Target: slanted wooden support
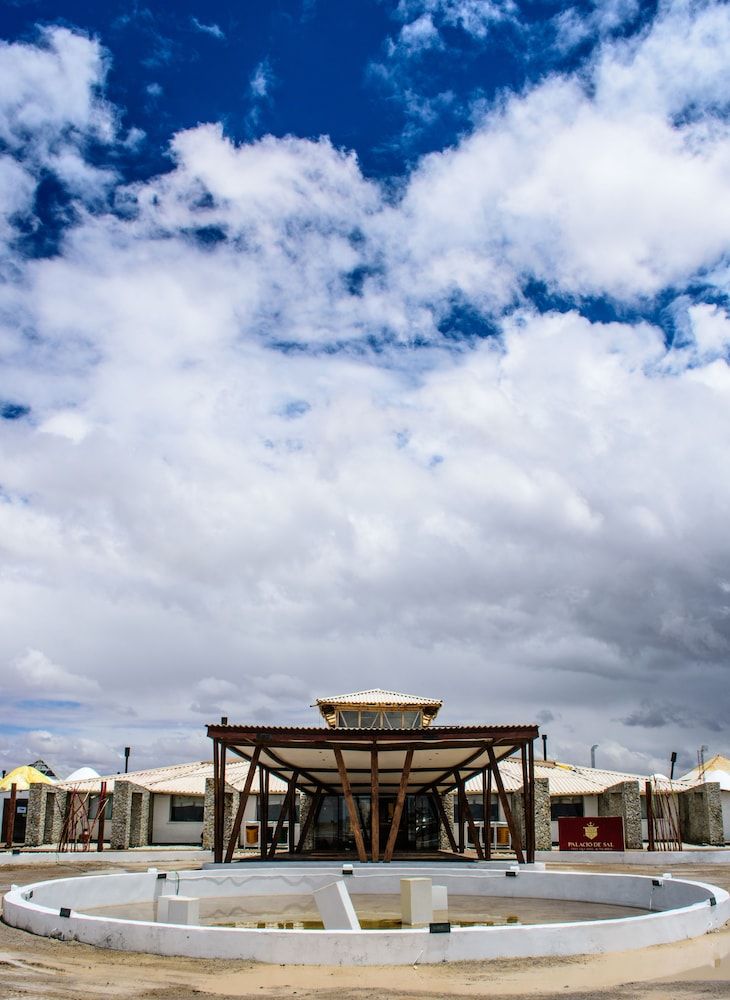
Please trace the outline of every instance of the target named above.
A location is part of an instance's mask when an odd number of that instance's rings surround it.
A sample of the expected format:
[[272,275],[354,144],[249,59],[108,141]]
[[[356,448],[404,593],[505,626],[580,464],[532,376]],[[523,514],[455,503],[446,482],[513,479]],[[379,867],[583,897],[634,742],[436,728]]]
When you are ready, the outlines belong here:
[[292,773],[292,778],[288,785],[284,801],[281,805],[279,814],[273,836],[271,846],[268,853],[269,858],[275,857],[276,851],[283,826],[289,812],[291,803],[296,787],[296,783],[299,776],[296,771]]
[[461,778],[458,771],[455,771],[454,776],[458,783],[458,791],[460,803],[460,814],[463,809],[463,815],[466,819],[469,830],[470,837],[474,846],[479,860],[484,860],[484,854],[481,843],[479,841],[478,833],[467,797],[466,792],[465,783]]
[[339,747],[333,747],[344,795],[357,850],[358,858],[361,862],[366,862],[367,858],[360,821],[343,758],[342,753]]
[[256,746],[252,755],[249,768],[244,786],[239,798],[238,808],[236,814],[227,847],[225,858],[225,862],[231,862],[235,848],[240,836],[240,831],[243,818],[250,794],[261,750],[261,746]]
[[380,847],[379,839],[379,785],[378,754],[376,748],[371,751],[371,808],[370,812],[371,834],[371,860],[378,863]]
[[525,860],[520,835],[515,823],[499,770],[494,752],[490,746],[488,753],[490,760],[490,767],[494,777],[497,788],[498,794],[506,819],[515,851],[518,863],[524,863]]
[[453,853],[457,853],[457,845],[444,805],[443,801],[437,790],[432,791],[432,800],[435,806],[440,822],[444,829],[452,851]]
[[405,802],[406,792],[414,753],[413,749],[406,752],[405,760],[398,791],[390,830],[383,858],[384,862],[388,863],[392,860]]
[[318,787],[315,792],[310,808],[303,825],[300,830],[299,840],[294,851],[299,854],[303,851],[304,844],[311,828],[316,821],[318,815],[324,798],[324,793],[322,788]]
[[268,851],[268,827],[269,805],[269,772],[267,768],[260,766],[259,792],[259,814],[260,812],[259,824],[260,856],[262,860],[266,860]]
[[484,826],[484,838],[485,856],[486,860],[490,860],[492,851],[491,799],[491,768],[485,768],[483,772],[483,804]]

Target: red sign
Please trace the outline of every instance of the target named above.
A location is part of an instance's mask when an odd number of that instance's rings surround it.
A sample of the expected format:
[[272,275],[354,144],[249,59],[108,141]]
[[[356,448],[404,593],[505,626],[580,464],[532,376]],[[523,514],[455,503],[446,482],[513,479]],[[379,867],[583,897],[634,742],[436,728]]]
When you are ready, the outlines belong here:
[[621,817],[562,817],[558,819],[559,847],[561,851],[579,850],[584,851],[624,851],[623,821]]

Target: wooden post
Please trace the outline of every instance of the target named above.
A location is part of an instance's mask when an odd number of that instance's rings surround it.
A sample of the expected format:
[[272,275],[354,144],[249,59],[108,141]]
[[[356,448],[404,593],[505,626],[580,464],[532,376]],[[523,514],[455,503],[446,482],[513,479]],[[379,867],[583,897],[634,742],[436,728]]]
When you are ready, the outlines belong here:
[[222,835],[220,827],[220,819],[219,802],[221,794],[219,768],[219,739],[213,738],[213,770],[214,792],[213,814],[214,820],[213,845],[214,863],[221,863],[223,859],[222,842]]
[[528,744],[528,776],[530,799],[530,813],[529,820],[530,842],[527,858],[527,863],[534,863],[535,859],[536,845],[535,812],[535,777],[534,754],[534,741],[530,740]]
[[646,780],[645,787],[648,839],[648,851],[655,851],[654,820],[654,816],[652,792],[651,782]]
[[289,811],[291,801],[298,777],[298,773],[294,772],[291,780],[288,784],[286,795],[284,800],[281,805],[278,819],[275,828],[270,849],[268,854],[269,858],[275,857],[276,851],[283,826],[285,820]]
[[17,784],[12,782],[10,798],[4,803],[7,810],[6,814],[5,848],[12,848],[14,837],[14,831],[17,791]]
[[227,748],[225,743],[222,739],[219,743],[219,752],[220,756],[219,769],[220,796],[219,801],[220,820],[219,851],[221,860],[222,860],[225,840],[225,806],[226,772],[226,762]]
[[472,843],[474,844],[478,859],[483,860],[484,854],[481,843],[479,841],[478,833],[468,801],[466,794],[465,783],[461,778],[458,771],[453,775],[458,783],[459,795],[462,810],[467,822]]
[[342,753],[339,747],[333,747],[341,782],[358,855],[359,862],[366,862],[367,858],[361,826],[357,809],[352,793]]
[[104,846],[104,840],[105,818],[107,799],[107,786],[106,782],[101,782],[100,795],[98,802],[97,824],[97,852],[103,852]]
[[379,787],[378,754],[377,749],[371,749],[371,807],[370,812],[371,834],[371,860],[378,863],[380,850],[379,839]]
[[320,810],[324,795],[322,788],[318,787],[315,792],[311,806],[309,811],[300,830],[300,837],[295,849],[296,854],[302,853],[304,844],[311,828],[315,822]]
[[521,767],[522,775],[522,800],[524,843],[524,847],[526,852],[526,856],[529,857],[530,851],[529,817],[530,804],[529,798],[529,785],[527,761],[527,752],[526,745],[523,743],[520,748]]
[[486,748],[490,761],[490,767],[492,771],[500,800],[510,832],[518,863],[523,864],[525,860],[522,848],[521,838],[514,822],[512,814],[494,753],[493,749],[491,746]]
[[268,845],[269,790],[269,770],[260,765],[259,794],[259,822],[260,856],[264,861],[267,857]]
[[232,860],[233,854],[240,835],[240,830],[245,810],[250,794],[261,750],[261,746],[256,746],[252,755],[245,783],[244,788],[239,797],[239,803],[229,839],[225,856],[225,860],[228,864]]
[[289,804],[288,827],[288,853],[293,854],[296,844],[296,834],[295,830],[296,822],[297,803],[296,798],[296,780],[299,775],[293,776],[292,780],[293,784],[293,793]]
[[457,846],[449,820],[441,797],[436,789],[432,792],[433,800],[437,814],[444,829],[452,851],[453,853],[457,853]]
[[396,800],[395,807],[388,839],[385,850],[383,860],[388,863],[392,860],[396,841],[402,815],[414,752],[413,750],[408,750],[406,755]]
[[486,860],[490,860],[492,852],[492,836],[491,813],[491,771],[488,767],[483,770],[483,805],[484,827],[484,838],[485,856]]
[[458,854],[464,854],[465,850],[465,834],[464,825],[465,819],[460,791],[457,783],[456,793],[457,791],[456,804],[457,802],[458,822],[457,832],[458,842]]

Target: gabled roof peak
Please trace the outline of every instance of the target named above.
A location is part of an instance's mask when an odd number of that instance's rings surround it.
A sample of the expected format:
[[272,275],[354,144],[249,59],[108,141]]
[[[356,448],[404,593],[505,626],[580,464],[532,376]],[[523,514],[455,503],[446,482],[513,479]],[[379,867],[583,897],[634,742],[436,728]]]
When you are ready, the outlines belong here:
[[360,691],[328,697],[316,698],[316,706],[327,705],[345,706],[350,705],[372,705],[380,707],[409,705],[418,706],[442,706],[442,699],[427,698],[380,688],[373,688]]

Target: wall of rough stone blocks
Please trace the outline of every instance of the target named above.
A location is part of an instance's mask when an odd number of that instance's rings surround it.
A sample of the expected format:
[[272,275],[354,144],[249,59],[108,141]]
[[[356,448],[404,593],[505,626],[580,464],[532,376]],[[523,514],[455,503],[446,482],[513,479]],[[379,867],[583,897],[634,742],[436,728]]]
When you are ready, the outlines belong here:
[[720,785],[715,782],[707,782],[682,792],[678,796],[680,812],[680,822],[683,840],[687,843],[702,845],[720,846],[724,844],[722,805]]
[[111,848],[118,850],[149,845],[149,834],[151,794],[148,790],[127,780],[117,778],[115,782],[110,844]]
[[[215,820],[214,778],[210,777],[206,779],[205,788],[202,845],[205,850],[213,850],[213,843]],[[225,790],[224,835],[224,854],[229,840],[240,799],[240,792],[226,783]]]
[[[453,836],[458,844],[458,838],[456,826],[454,822],[454,806],[457,799],[456,791],[441,796],[442,801],[446,817]],[[451,852],[451,846],[446,832],[439,822],[439,850]]]
[[598,796],[598,816],[620,816],[624,823],[624,832],[625,850],[642,850],[643,844],[641,818],[641,801],[639,785],[638,781],[623,781],[607,789]]
[[64,790],[44,783],[32,783],[29,788],[25,843],[28,847],[37,847],[50,844],[58,844],[64,819],[68,793]]

